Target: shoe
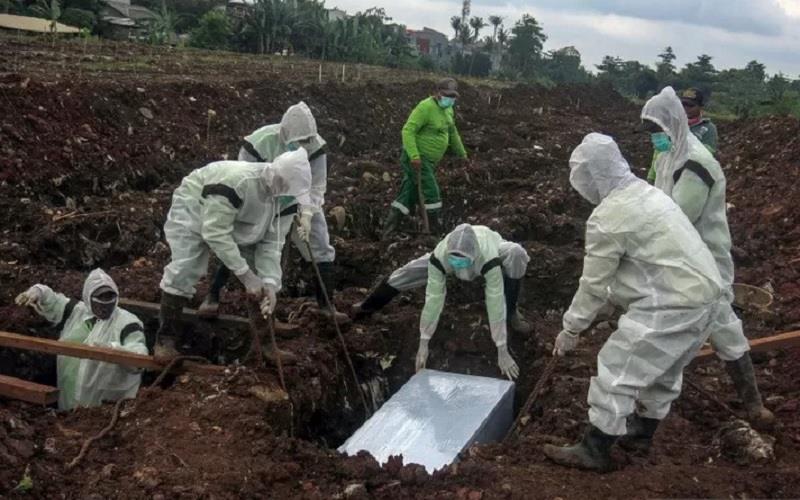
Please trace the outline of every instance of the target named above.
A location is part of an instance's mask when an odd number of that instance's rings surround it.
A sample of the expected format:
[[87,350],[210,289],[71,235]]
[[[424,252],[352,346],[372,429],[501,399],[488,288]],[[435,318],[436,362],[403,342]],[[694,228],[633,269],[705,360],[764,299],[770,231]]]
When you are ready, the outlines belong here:
[[220,307],[219,298],[215,298],[209,293],[199,307],[197,311],[198,316],[202,318],[215,318],[219,316],[219,309]]
[[512,314],[508,320],[508,325],[512,332],[520,334],[529,334],[533,332],[533,327],[531,323],[526,320],[518,310],[510,312]]
[[392,207],[389,214],[386,219],[383,226],[383,231],[381,237],[382,240],[385,240],[395,232],[396,232],[404,215],[403,213],[396,208]]
[[642,417],[635,414],[629,418],[626,434],[617,440],[617,444],[625,450],[637,454],[646,455],[649,451],[652,445],[654,435],[661,420]]
[[581,441],[573,446],[560,447],[552,445],[544,445],[543,452],[549,459],[560,465],[576,468],[606,472],[610,471],[613,466],[610,454],[611,447],[618,437],[605,434],[597,428],[590,424],[587,428]]
[[754,428],[761,430],[771,429],[775,423],[775,415],[763,405],[762,399],[759,391],[751,358],[748,351],[740,359],[733,361],[728,361],[725,363],[727,372],[732,380],[738,395],[742,402],[747,415],[747,419]]
[[182,332],[183,323],[182,319],[183,309],[189,302],[188,298],[167,293],[162,291],[159,315],[159,326],[156,336],[155,343],[153,348],[155,357],[162,359],[168,359],[180,355],[175,346],[178,338]]
[[520,292],[522,279],[513,279],[503,275],[504,288],[504,292],[506,303],[506,308],[508,316],[507,322],[509,327],[513,332],[521,334],[529,334],[533,332],[533,326],[521,315],[517,305]]
[[352,311],[353,320],[360,320],[366,318],[381,309],[391,301],[395,297],[399,294],[400,291],[388,284],[388,279],[384,279],[368,296],[364,301],[354,304]]

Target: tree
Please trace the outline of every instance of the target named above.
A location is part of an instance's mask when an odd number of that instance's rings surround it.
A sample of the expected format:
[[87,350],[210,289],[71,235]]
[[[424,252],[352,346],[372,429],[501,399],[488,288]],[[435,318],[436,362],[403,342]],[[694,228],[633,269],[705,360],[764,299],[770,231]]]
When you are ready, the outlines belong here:
[[767,81],[766,88],[769,95],[774,104],[782,101],[786,93],[790,88],[790,81],[785,77],[783,73],[779,72]]
[[159,10],[154,13],[155,17],[151,19],[147,27],[149,44],[164,44],[169,42],[175,34],[176,30],[176,26],[179,18],[175,11],[168,8],[165,1],[162,0]]
[[469,24],[473,31],[470,42],[475,43],[479,38],[480,30],[487,26],[485,22],[482,17],[476,17],[478,16],[470,18]]
[[462,21],[460,16],[453,16],[450,20],[450,24],[454,31],[454,39],[460,39],[460,35],[462,28]]
[[658,55],[659,60],[656,64],[656,71],[658,80],[661,85],[667,85],[672,83],[676,75],[676,68],[674,64],[676,57],[671,46],[667,46],[661,54]]
[[498,30],[502,25],[503,21],[503,17],[495,15],[491,15],[488,19],[489,19],[489,24],[493,27],[492,42],[497,41],[497,34]]
[[190,34],[190,45],[194,47],[218,50],[227,50],[229,47],[229,42],[232,32],[229,20],[225,13],[217,10],[211,10],[201,17],[198,26],[193,29]]
[[684,86],[695,86],[705,90],[711,87],[717,78],[718,72],[711,62],[712,58],[711,56],[704,54],[697,58],[696,62],[687,64],[680,74],[680,78]]
[[544,59],[544,72],[547,78],[555,83],[582,82],[590,81],[591,77],[581,64],[581,56],[579,52],[575,47],[569,46],[547,53]]
[[59,0],[38,0],[37,3],[30,7],[30,12],[38,17],[50,20],[49,28],[54,38],[57,28],[57,22],[62,15],[61,6]]
[[75,8],[66,8],[64,11],[60,19],[61,22],[67,25],[89,30],[91,32],[95,27],[97,23],[97,16],[92,12],[87,10]]
[[535,70],[536,65],[540,61],[543,45],[547,38],[537,20],[532,16],[528,14],[524,14],[522,18],[516,22],[511,31],[511,37],[508,50],[509,58],[509,63],[512,69],[526,77],[532,76]]

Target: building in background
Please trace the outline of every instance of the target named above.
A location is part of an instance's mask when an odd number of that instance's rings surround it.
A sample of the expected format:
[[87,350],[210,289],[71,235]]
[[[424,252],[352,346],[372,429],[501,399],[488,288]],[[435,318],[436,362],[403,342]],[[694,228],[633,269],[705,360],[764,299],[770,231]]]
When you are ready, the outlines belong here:
[[408,29],[406,33],[410,43],[418,55],[429,57],[435,64],[438,68],[445,68],[449,66],[451,55],[451,49],[450,44],[446,35],[430,28],[425,27],[421,30],[416,30]]
[[102,7],[99,13],[100,24],[100,31],[103,36],[113,39],[122,40],[135,39],[144,36],[147,30],[147,25],[158,16],[155,13],[145,7],[131,4],[131,0],[102,0]]

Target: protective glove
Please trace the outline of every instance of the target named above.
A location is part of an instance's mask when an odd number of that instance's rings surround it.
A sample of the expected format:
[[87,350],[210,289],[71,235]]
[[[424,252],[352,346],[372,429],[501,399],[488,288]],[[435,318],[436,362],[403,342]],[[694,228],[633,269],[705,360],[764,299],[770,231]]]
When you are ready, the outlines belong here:
[[43,297],[43,292],[37,286],[33,286],[24,292],[19,294],[15,299],[15,303],[20,306],[29,306],[38,309],[41,301]]
[[507,345],[498,346],[498,365],[502,373],[510,380],[515,380],[519,374],[519,370],[518,366],[508,351]]
[[305,209],[297,219],[296,231],[299,238],[303,241],[307,243],[310,241],[311,225],[311,220],[314,214],[310,211],[305,211]]
[[580,337],[578,333],[574,333],[564,329],[558,335],[555,341],[553,355],[564,356],[568,352],[574,350],[578,344]]
[[272,315],[275,309],[277,301],[277,297],[276,296],[277,292],[274,286],[268,285],[264,285],[264,296],[260,303],[260,310],[263,316],[267,317]]
[[263,282],[252,270],[248,269],[246,272],[236,276],[245,288],[247,294],[259,300],[263,295],[265,286]]
[[420,339],[420,341],[415,363],[416,371],[420,371],[420,370],[425,368],[429,352],[428,345],[430,340],[424,339]]

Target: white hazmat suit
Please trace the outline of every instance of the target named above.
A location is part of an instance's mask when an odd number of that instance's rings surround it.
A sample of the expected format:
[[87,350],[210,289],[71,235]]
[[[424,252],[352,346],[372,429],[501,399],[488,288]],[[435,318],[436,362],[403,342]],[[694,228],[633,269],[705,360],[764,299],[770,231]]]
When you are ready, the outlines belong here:
[[311,175],[306,150],[300,149],[280,156],[272,164],[237,161],[214,162],[189,174],[175,191],[164,231],[172,253],[171,262],[165,267],[160,287],[169,294],[190,298],[194,296],[196,282],[207,273],[209,249],[215,253],[225,266],[239,277],[253,271],[268,289],[280,290],[282,277],[280,258],[285,238],[291,226],[292,209],[282,213],[287,208],[310,203],[308,194],[311,182]]
[[732,310],[734,267],[731,252],[731,240],[726,211],[726,179],[718,162],[703,144],[690,131],[681,101],[671,87],[666,87],[662,92],[649,100],[644,107],[641,115],[642,119],[658,124],[671,139],[672,147],[670,151],[658,154],[655,161],[656,169],[655,186],[663,191],[677,203],[692,223],[711,252],[724,283],[725,293],[719,309],[718,329],[712,332],[710,341],[718,356],[725,361],[737,360],[750,350],[749,343],[744,335],[742,323]]
[[[82,301],[71,300],[45,285],[37,284],[19,297],[28,296],[22,301],[18,297],[17,302],[32,306],[38,313],[50,322],[58,325],[61,341],[123,350],[144,355],[148,355],[142,323],[135,315],[116,306],[118,299],[118,288],[112,279],[100,269],[95,269],[88,276],[83,286]],[[57,356],[57,374],[59,393],[59,408],[65,411],[76,407],[96,406],[103,402],[136,397],[141,380],[141,371],[106,362],[63,356]],[[112,290],[117,296],[113,311],[108,319],[102,320],[94,315],[90,305],[93,294],[102,288]]]
[[563,320],[564,331],[576,333],[586,330],[609,298],[626,309],[613,333],[599,352],[597,376],[592,377],[588,397],[590,422],[605,434],[618,436],[626,433],[626,418],[633,413],[637,400],[645,407],[640,416],[661,420],[667,415],[672,401],[680,394],[683,370],[708,337],[723,286],[717,267],[711,254],[679,207],[661,191],[634,177],[612,138],[599,134],[589,134],[573,153],[570,161],[572,186],[584,197],[597,206],[587,221],[586,234],[586,253],[580,285]]

